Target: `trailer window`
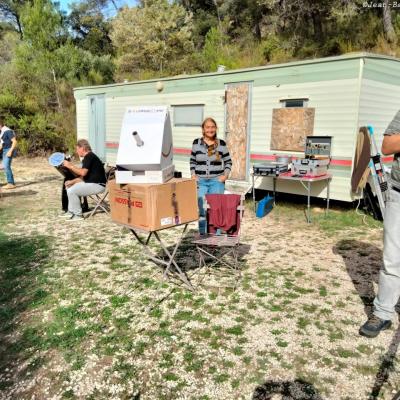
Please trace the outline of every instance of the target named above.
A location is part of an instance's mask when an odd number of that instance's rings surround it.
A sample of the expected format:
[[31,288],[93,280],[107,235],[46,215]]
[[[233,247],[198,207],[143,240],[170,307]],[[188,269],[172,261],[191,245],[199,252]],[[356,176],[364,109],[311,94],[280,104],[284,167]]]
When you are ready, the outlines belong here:
[[301,98],[299,99],[286,99],[280,100],[282,108],[303,108],[307,107],[307,99]]
[[174,126],[201,126],[204,116],[204,104],[199,105],[173,105],[173,116]]

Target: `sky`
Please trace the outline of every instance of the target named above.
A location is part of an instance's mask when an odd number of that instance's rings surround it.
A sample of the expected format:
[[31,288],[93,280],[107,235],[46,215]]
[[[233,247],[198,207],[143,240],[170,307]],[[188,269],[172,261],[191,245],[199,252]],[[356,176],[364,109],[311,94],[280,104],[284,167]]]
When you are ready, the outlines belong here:
[[[68,13],[70,10],[68,6],[68,5],[73,3],[74,2],[78,2],[79,4],[79,0],[57,0],[60,4],[60,8]],[[121,6],[127,5],[131,7],[137,4],[137,0],[115,0],[115,4],[116,3],[118,7],[123,7]],[[110,1],[110,6],[108,10],[104,13],[108,16],[113,16],[111,15],[115,14],[115,9],[111,2]]]

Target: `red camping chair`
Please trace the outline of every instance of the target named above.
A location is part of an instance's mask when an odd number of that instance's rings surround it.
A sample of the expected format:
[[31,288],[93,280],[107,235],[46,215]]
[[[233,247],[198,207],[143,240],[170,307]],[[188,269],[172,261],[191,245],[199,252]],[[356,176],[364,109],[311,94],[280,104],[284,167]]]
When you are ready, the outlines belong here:
[[207,234],[193,241],[196,247],[199,257],[199,268],[204,266],[210,269],[212,265],[220,264],[226,266],[235,273],[237,279],[240,277],[240,270],[238,261],[240,241],[240,235],[244,211],[244,195],[232,194],[210,194],[205,196],[205,205],[207,224]]

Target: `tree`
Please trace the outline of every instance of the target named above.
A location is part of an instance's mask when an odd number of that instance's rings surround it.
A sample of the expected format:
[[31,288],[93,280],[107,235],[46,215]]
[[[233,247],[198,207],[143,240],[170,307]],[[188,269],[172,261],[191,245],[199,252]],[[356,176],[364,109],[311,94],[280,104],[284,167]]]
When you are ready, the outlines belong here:
[[90,51],[91,53],[101,55],[113,54],[113,49],[109,35],[110,28],[110,24],[105,18],[102,12],[103,2],[101,3],[97,0],[88,0],[81,2],[72,4],[70,13],[68,17],[68,23],[71,28],[73,35],[73,42],[82,49]]
[[23,34],[21,23],[21,13],[27,1],[23,0],[0,0],[0,14],[7,20],[16,25],[17,30],[20,35],[20,37],[22,40]]
[[260,4],[253,0],[225,0],[221,6],[221,14],[230,21],[230,26],[232,31],[245,30],[250,30],[259,41],[261,38],[261,24],[269,10],[266,4]]
[[384,0],[383,15],[383,24],[385,35],[389,43],[396,43],[397,39],[395,31],[392,23],[391,8],[391,3],[389,3],[389,0]]
[[0,66],[11,62],[15,55],[15,50],[17,46],[19,43],[18,34],[15,32],[11,32],[9,31],[4,33],[4,35],[1,35],[0,44]]
[[116,64],[120,76],[139,76],[142,71],[149,70],[154,71],[161,75],[169,71],[180,72],[177,61],[191,54],[193,50],[191,17],[181,5],[171,4],[166,0],[144,0],[140,7],[125,8],[119,12],[117,16],[112,22],[111,39],[117,54]]

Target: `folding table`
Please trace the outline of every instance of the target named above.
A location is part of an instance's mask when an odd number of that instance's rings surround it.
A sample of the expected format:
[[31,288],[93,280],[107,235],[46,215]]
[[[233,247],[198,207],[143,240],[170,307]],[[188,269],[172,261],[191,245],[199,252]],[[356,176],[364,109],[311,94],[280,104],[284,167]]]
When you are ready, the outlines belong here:
[[[194,221],[190,221],[183,224],[173,226],[172,228],[183,226],[183,229],[174,246],[171,253],[161,238],[159,233],[161,230],[150,231],[126,225],[132,233],[138,242],[142,245],[143,249],[148,257],[150,259],[156,263],[165,266],[163,277],[165,280],[169,273],[175,272],[175,274],[190,290],[194,290],[194,289],[186,274],[179,266],[175,260],[176,255],[185,233],[186,233],[189,223]],[[150,239],[154,237],[161,247],[168,260],[166,260],[157,255],[154,250],[150,248]],[[162,229],[163,231],[172,227]]]
[[[326,210],[327,214],[329,210],[330,192],[330,183],[333,176],[329,173],[325,174],[321,176],[314,177],[300,176],[293,176],[290,172],[277,175],[279,176],[274,175],[262,176],[264,179],[264,177],[273,179],[273,186],[274,198],[275,200],[276,188],[276,184],[277,180],[282,180],[297,181],[306,189],[307,193],[307,208],[306,215],[307,223],[311,223],[311,210],[310,206],[311,190],[311,184],[315,182],[326,181],[327,185]],[[256,175],[252,174],[252,194],[254,206],[254,212],[256,207],[255,196],[255,176]]]

